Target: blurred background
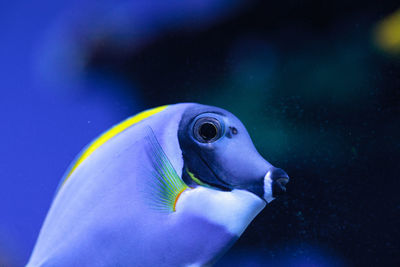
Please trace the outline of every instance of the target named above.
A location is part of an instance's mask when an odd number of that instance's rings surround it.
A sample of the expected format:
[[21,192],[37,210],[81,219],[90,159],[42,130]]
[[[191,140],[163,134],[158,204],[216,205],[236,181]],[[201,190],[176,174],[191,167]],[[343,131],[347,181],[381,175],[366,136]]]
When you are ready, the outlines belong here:
[[109,127],[141,110],[168,103],[197,102],[226,108],[238,116],[247,127],[259,151],[269,162],[286,170],[292,179],[286,196],[271,203],[257,218],[216,266],[400,266],[400,213],[399,174],[400,144],[400,5],[398,1],[335,1],[189,0],[183,1],[117,0],[23,1],[0,2],[0,117],[1,121],[0,142],[0,266],[21,266],[27,262],[61,176],[77,153],[94,138]]

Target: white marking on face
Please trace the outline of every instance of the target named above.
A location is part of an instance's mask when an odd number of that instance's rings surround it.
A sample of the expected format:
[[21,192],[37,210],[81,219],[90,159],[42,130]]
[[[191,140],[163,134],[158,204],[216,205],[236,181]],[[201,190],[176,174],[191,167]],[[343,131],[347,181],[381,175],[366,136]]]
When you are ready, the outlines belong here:
[[224,226],[230,234],[240,236],[249,224],[255,217],[265,206],[266,202],[254,194],[245,190],[241,190],[235,189],[231,191],[221,191],[201,186],[199,186],[194,189],[184,191],[179,198],[176,205],[176,217],[195,215],[204,218],[213,223]]
[[264,199],[269,203],[276,198],[273,197],[272,190],[272,179],[270,178],[271,174],[271,172],[267,172],[267,173],[264,178]]

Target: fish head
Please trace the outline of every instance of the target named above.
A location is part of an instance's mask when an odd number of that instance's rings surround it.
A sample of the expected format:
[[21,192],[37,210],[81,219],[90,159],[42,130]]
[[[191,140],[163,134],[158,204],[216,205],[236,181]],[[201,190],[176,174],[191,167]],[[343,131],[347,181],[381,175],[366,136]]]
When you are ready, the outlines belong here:
[[229,191],[236,189],[240,189],[250,191],[266,201],[269,202],[286,191],[286,185],[289,180],[289,176],[281,169],[275,167],[262,157],[256,149],[245,127],[239,119],[231,113],[223,109],[203,105],[193,104],[184,113],[181,120],[178,133],[179,142],[182,152],[184,163],[182,175],[183,179],[190,186],[196,186],[200,185],[212,187],[218,190]]

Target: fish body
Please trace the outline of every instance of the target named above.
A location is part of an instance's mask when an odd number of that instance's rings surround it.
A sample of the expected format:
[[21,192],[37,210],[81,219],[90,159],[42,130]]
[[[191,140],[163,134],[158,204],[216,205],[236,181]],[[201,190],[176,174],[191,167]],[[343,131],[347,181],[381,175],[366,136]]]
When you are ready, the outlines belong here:
[[[273,181],[268,177],[269,169],[275,168],[264,160],[260,164],[264,164],[266,176],[261,178],[262,193],[257,194],[257,189],[224,178],[221,169],[234,167],[225,166],[212,167],[218,162],[213,159],[208,168],[216,173],[216,177],[204,176],[197,166],[204,158],[207,162],[207,156],[202,155],[200,160],[192,162],[187,159],[192,154],[182,150],[193,150],[187,147],[187,142],[197,142],[194,138],[185,135],[193,136],[192,125],[201,112],[227,112],[217,108],[191,103],[185,103],[158,108],[147,113],[143,118],[119,128],[111,134],[104,134],[83,151],[63,179],[46,218],[33,252],[27,266],[202,266],[212,264],[235,242],[255,216],[272,200]],[[207,125],[200,130],[209,135],[215,134],[213,128],[209,134]],[[227,188],[221,187],[215,181],[220,180],[227,184]],[[200,147],[205,144],[211,150],[210,143],[198,142]],[[238,125],[239,131],[243,131],[244,127]]]

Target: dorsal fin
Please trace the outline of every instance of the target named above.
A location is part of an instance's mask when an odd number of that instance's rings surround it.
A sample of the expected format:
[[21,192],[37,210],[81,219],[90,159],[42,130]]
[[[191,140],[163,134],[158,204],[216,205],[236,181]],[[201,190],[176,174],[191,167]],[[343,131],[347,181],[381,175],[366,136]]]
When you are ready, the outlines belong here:
[[151,175],[150,179],[146,179],[148,182],[145,192],[149,201],[150,207],[156,210],[169,213],[175,211],[175,206],[180,194],[188,188],[188,187],[179,176],[175,170],[172,164],[166,155],[158,141],[152,129],[148,126],[148,133],[146,136],[146,140],[148,144],[146,151],[152,165]]

